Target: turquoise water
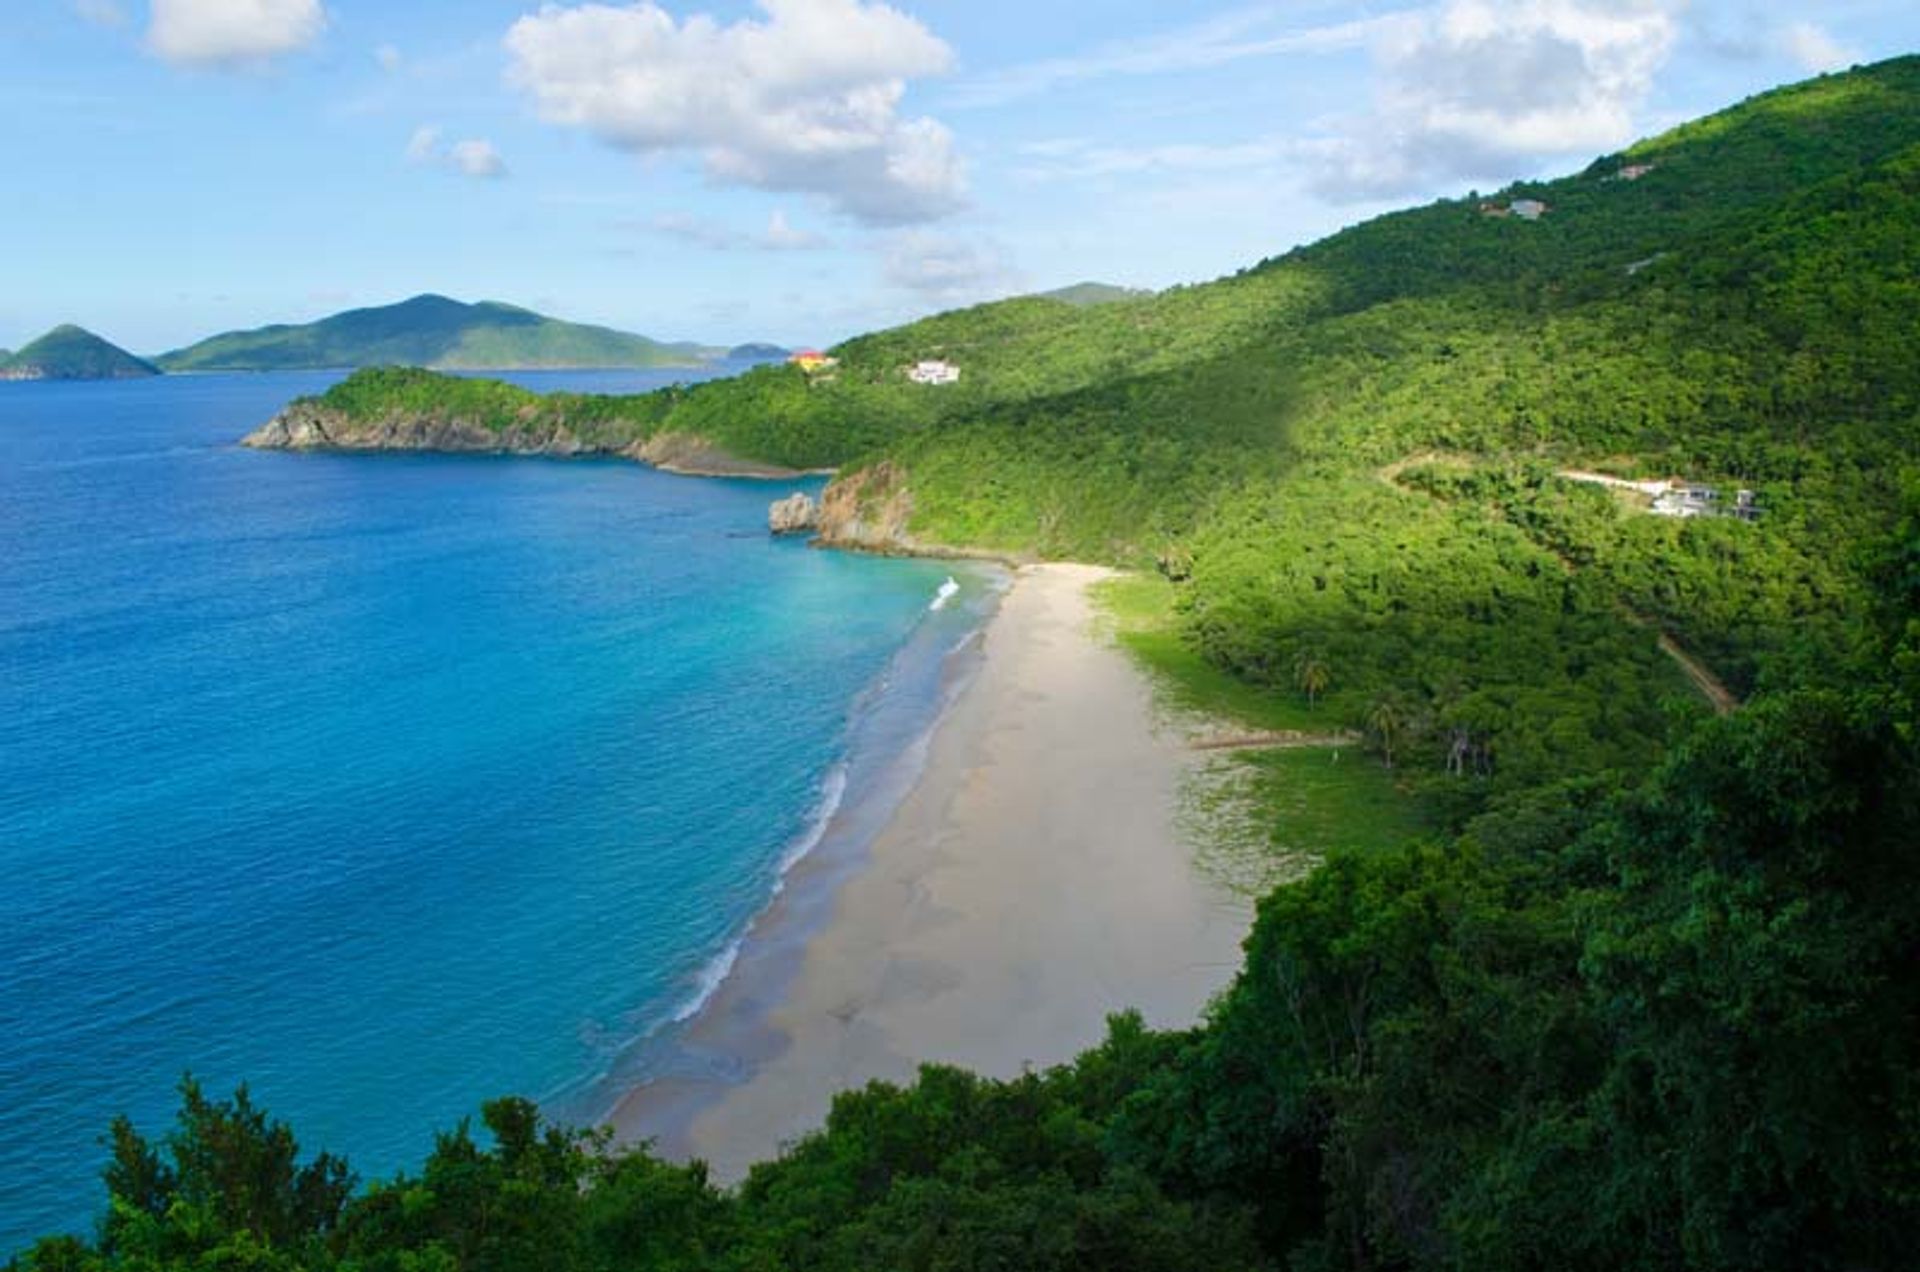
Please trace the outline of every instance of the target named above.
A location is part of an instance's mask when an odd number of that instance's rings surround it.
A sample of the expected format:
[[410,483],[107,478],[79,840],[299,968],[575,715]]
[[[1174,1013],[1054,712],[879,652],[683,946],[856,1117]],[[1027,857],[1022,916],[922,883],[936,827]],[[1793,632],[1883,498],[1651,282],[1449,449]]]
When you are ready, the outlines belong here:
[[[789,486],[673,478],[628,464],[417,456],[348,457],[247,452],[230,444],[292,395],[320,388],[333,376],[275,375],[0,386],[0,1039],[0,1256],[49,1229],[84,1230],[101,1203],[99,1137],[117,1111],[163,1131],[183,1070],[221,1091],[242,1080],[310,1146],[344,1151],[364,1177],[419,1161],[432,1136],[489,1096],[516,1091],[580,1117],[604,1107],[606,1077],[697,1001],[845,774],[851,724],[889,692],[893,733],[924,725],[940,679],[927,668],[978,622],[987,583],[963,573],[960,603],[930,609],[949,568],[812,551],[764,535],[766,503]],[[636,388],[660,376],[527,376],[536,387]]]

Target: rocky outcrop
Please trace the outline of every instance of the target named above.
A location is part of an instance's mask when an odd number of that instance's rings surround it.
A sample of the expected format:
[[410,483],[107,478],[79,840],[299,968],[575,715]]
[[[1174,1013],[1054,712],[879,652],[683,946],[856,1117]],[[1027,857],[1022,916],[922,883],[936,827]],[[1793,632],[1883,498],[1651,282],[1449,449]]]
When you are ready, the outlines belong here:
[[294,402],[240,444],[259,449],[397,450],[528,455],[578,456],[605,452],[583,441],[563,425],[532,418],[498,430],[456,416],[395,414],[372,419],[358,419],[315,402]]
[[776,479],[788,479],[801,475],[800,470],[738,458],[695,434],[663,431],[627,449],[624,454],[665,471],[687,475]]
[[779,535],[810,533],[818,528],[820,507],[812,497],[803,492],[796,492],[786,498],[773,503],[769,510],[769,527],[772,534]]
[[821,545],[881,552],[911,553],[921,550],[907,531],[913,505],[904,470],[887,460],[833,481],[821,495],[817,526]]
[[294,402],[240,443],[258,449],[369,451],[417,451],[563,457],[614,456],[631,459],[677,474],[785,479],[804,475],[798,470],[736,458],[699,436],[683,433],[663,433],[619,448],[581,438],[564,423],[531,409],[506,427],[496,429],[456,415],[394,413],[373,418],[356,418],[313,399]]

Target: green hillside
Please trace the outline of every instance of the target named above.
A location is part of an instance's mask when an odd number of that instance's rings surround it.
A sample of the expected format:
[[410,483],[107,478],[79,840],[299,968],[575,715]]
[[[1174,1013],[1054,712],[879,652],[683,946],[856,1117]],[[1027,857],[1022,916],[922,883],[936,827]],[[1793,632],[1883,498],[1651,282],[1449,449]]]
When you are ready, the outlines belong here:
[[0,380],[90,380],[142,378],[160,374],[159,369],[78,326],[63,324],[11,355],[0,354]]
[[1153,292],[1088,281],[1036,294],[1038,298],[1058,301],[1077,306],[1088,306],[1133,301],[1151,296]]
[[608,328],[563,322],[496,301],[467,304],[436,295],[423,295],[392,305],[344,312],[310,324],[276,326],[222,334],[155,359],[168,371],[253,371],[414,364],[449,370],[690,366],[706,360],[714,351],[687,344],[666,344]]
[[[1416,817],[1384,837],[1364,817],[1321,819],[1324,863],[1262,899],[1241,974],[1195,1030],[1157,1033],[1122,1015],[1103,1046],[1058,1069],[999,1082],[929,1066],[915,1085],[842,1094],[825,1126],[727,1192],[687,1168],[542,1125],[524,1101],[486,1106],[487,1137],[450,1132],[416,1170],[358,1191],[337,1158],[299,1162],[292,1137],[245,1102],[213,1103],[189,1086],[179,1126],[162,1142],[116,1126],[99,1240],[46,1244],[28,1268],[1127,1269],[1399,1270],[1888,1269],[1909,1266],[1920,1221],[1920,749],[1920,108],[1920,57],[1784,88],[1599,161],[1580,174],[1386,216],[1216,282],[1091,308],[1026,297],[847,341],[832,375],[783,366],[637,398],[550,397],[410,370],[360,373],[319,399],[354,420],[433,412],[503,429],[542,419],[611,445],[673,430],[796,468],[837,463],[843,495],[908,508],[912,540],[1139,566],[1116,606],[1121,638],[1182,693],[1254,725],[1304,716],[1354,728]],[[1577,471],[1755,491],[1759,516],[1656,517],[1644,496],[1565,476]],[[1281,840],[1306,782],[1294,766],[1250,766],[1251,811]],[[958,385],[918,387],[902,368],[938,356],[963,367]],[[1519,197],[1550,205],[1538,222],[1499,214]]]

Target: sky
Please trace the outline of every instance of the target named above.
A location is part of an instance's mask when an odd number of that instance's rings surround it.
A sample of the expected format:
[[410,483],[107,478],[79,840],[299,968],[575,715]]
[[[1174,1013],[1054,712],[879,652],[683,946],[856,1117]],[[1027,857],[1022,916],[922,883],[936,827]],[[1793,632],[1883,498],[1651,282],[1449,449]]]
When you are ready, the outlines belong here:
[[0,347],[17,347],[59,321],[78,322],[140,353],[157,353],[223,330],[312,318],[427,292],[502,301],[672,340],[819,344],[961,304],[1091,280],[1152,289],[1215,278],[1384,211],[1575,169],[1634,140],[1784,82],[1920,50],[1920,5],[1910,0],[1288,0],[1278,3],[1135,0],[604,0],[3,0],[0,25]]

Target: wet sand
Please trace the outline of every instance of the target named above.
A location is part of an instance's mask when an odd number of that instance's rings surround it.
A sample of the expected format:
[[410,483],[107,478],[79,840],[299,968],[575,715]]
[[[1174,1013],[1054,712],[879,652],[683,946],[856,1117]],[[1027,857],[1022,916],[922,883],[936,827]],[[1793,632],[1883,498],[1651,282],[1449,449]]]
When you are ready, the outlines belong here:
[[1000,1077],[1065,1061],[1102,1039],[1108,1013],[1133,1006],[1160,1027],[1191,1024],[1234,973],[1251,915],[1247,902],[1201,876],[1174,827],[1182,779],[1199,758],[1180,729],[1157,720],[1145,675],[1097,632],[1088,587],[1107,573],[1092,566],[1024,567],[985,632],[977,674],[935,729],[920,777],[874,840],[868,858],[839,882],[827,923],[791,950],[785,983],[756,995],[752,984],[732,984],[711,1028],[691,1033],[711,1062],[699,1071],[666,1074],[623,1099],[612,1119],[623,1139],[652,1138],[669,1157],[700,1157],[727,1182],[822,1122],[834,1092],[877,1079],[909,1081],[922,1061],[948,1062]]

